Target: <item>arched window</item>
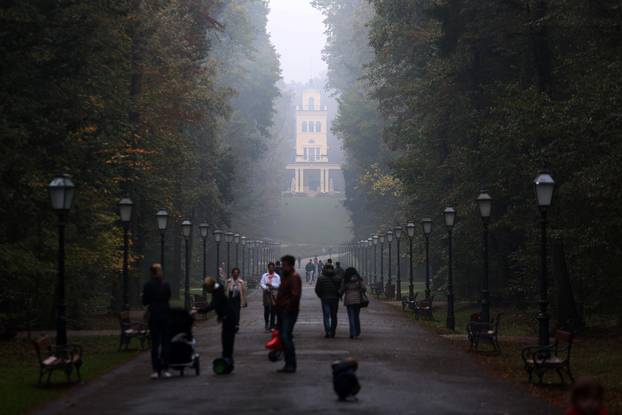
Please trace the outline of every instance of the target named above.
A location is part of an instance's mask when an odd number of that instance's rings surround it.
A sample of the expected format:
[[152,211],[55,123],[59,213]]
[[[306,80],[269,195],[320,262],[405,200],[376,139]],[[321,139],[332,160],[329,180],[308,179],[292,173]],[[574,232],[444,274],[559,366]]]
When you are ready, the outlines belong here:
[[315,124],[315,131],[317,132],[321,132],[321,122],[317,121]]
[[303,132],[307,132],[308,125],[307,121],[303,121],[302,124],[302,130]]
[[313,97],[309,97],[308,100],[308,109],[310,110],[314,110],[315,105],[314,104],[314,99]]
[[309,132],[314,132],[314,123],[315,122],[311,121],[309,123]]

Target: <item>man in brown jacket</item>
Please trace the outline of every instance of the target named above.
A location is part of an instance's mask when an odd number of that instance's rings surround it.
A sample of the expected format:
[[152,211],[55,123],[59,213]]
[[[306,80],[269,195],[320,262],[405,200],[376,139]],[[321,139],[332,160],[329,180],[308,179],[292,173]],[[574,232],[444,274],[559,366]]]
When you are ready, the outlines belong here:
[[293,340],[293,330],[296,323],[299,311],[302,285],[300,276],[295,269],[295,258],[289,254],[281,258],[283,273],[277,295],[276,306],[279,317],[279,333],[283,346],[285,365],[282,369],[277,371],[281,373],[296,373],[296,363],[295,348]]

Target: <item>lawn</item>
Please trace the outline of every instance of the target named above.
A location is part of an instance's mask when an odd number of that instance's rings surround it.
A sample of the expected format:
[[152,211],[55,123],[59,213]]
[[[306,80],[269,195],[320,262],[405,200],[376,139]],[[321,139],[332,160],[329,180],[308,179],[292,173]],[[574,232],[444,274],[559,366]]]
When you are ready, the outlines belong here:
[[[577,336],[573,345],[571,360],[572,368],[575,378],[583,376],[596,376],[606,388],[606,399],[611,414],[622,414],[622,341],[622,336],[607,334],[592,335],[585,334]],[[503,312],[500,327],[500,342],[502,350],[500,355],[484,352],[472,352],[482,364],[488,367],[500,378],[506,378],[527,385],[527,376],[520,356],[521,348],[534,345],[537,333],[536,310],[521,311],[509,308],[497,310],[493,307],[493,312]],[[555,372],[546,375],[544,386],[529,386],[530,392],[558,405],[565,405],[569,389],[555,384],[560,380]],[[446,302],[436,305],[433,321],[418,320],[419,324],[439,334],[453,333],[446,328]],[[471,314],[480,310],[478,305],[471,303],[457,303],[455,309],[456,333],[465,334],[467,323]],[[453,337],[447,340],[455,343],[457,347],[468,350],[468,343],[465,337]],[[524,337],[534,337],[533,341]],[[591,329],[590,333],[599,332]]]
[[[2,367],[2,375],[0,379],[0,414],[4,415],[21,414],[45,403],[56,399],[79,385],[73,384],[69,385],[65,384],[65,376],[62,370],[52,376],[52,385],[48,387],[36,387],[38,376],[38,365],[33,347],[29,340],[23,339],[15,339],[13,340],[0,342],[0,367]],[[104,374],[137,356],[139,351],[117,352],[118,336],[86,336],[69,340],[80,344],[84,350],[84,363],[82,369],[82,379],[86,382]]]

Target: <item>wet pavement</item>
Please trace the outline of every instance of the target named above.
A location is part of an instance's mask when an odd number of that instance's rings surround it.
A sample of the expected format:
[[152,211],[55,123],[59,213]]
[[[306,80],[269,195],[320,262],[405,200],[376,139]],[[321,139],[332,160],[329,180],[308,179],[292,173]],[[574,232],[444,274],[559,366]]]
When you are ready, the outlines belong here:
[[[370,307],[361,311],[362,334],[359,340],[349,340],[346,309],[340,304],[338,330],[336,339],[325,339],[323,335],[321,309],[312,287],[304,285],[300,318],[295,330],[299,372],[290,375],[276,373],[282,362],[270,363],[263,345],[270,335],[264,331],[261,297],[257,291],[251,295],[249,307],[242,310],[241,330],[236,339],[235,370],[231,375],[217,376],[211,372],[211,361],[220,354],[220,328],[214,319],[202,323],[195,333],[203,371],[197,378],[192,371],[181,378],[175,371],[172,379],[151,380],[148,353],[44,409],[39,413],[88,414],[257,414],[261,413],[326,414],[338,413],[375,414],[557,414],[561,411],[528,394],[525,387],[494,378],[466,352],[457,348],[451,342],[421,328],[396,307],[372,300]],[[338,402],[332,388],[331,362],[351,355],[360,361],[358,374],[362,389],[356,402]]]

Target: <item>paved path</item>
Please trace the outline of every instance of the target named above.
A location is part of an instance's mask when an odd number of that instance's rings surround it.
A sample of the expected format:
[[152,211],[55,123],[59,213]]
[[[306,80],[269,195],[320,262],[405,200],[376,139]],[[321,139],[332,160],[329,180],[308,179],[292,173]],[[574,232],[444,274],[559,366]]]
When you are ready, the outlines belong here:
[[[369,308],[362,311],[363,334],[359,340],[349,340],[345,310],[340,306],[340,324],[336,339],[324,339],[319,305],[311,287],[305,285],[300,319],[295,331],[298,357],[298,373],[291,375],[274,373],[282,363],[269,363],[263,346],[268,336],[263,330],[263,316],[258,292],[253,295],[250,306],[243,310],[241,330],[236,340],[236,370],[230,376],[216,376],[211,371],[211,360],[220,354],[219,327],[212,319],[195,331],[204,371],[199,377],[188,375],[167,380],[149,381],[148,355],[142,357],[47,408],[41,413],[86,414],[253,414],[258,413],[324,414],[337,413],[367,414],[406,413],[433,415],[440,414],[559,414],[560,410],[526,394],[524,388],[490,377],[473,358],[444,339],[425,331],[393,306],[373,301]],[[349,355],[355,356],[361,365],[358,373],[362,388],[358,402],[342,403],[337,401],[332,390],[330,363],[334,360]]]

